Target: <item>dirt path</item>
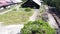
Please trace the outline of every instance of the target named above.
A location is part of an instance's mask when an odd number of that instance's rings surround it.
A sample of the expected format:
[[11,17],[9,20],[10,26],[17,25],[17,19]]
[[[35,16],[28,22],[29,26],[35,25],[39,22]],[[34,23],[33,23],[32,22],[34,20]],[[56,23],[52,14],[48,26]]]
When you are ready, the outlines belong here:
[[49,10],[50,12],[53,16],[57,23],[60,29],[60,20],[59,16],[60,14],[58,13],[56,13],[58,12],[54,10],[53,12],[50,8]]
[[56,22],[57,23],[59,28],[57,29],[56,30],[56,34],[60,34],[60,22],[59,13],[56,13],[58,12],[54,10],[53,12],[50,8],[49,10],[50,12],[54,18]]
[[39,13],[39,9],[34,9],[34,14],[30,17],[29,21],[35,21]]
[[59,28],[58,25],[55,20],[53,16],[51,15],[53,14],[48,13],[48,17],[49,21],[48,21],[51,27],[54,28],[58,29]]
[[46,11],[48,16],[48,22],[51,27],[54,28],[58,29],[59,28],[57,23],[55,19],[51,13],[49,13],[49,9],[48,6],[45,6]]

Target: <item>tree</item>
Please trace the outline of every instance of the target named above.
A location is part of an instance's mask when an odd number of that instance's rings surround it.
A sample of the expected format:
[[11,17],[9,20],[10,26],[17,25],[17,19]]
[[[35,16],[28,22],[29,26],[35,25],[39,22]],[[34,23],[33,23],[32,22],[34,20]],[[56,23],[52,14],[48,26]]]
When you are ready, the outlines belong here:
[[60,0],[43,0],[44,2],[50,6],[55,7],[56,7],[57,11],[59,11],[60,13]]

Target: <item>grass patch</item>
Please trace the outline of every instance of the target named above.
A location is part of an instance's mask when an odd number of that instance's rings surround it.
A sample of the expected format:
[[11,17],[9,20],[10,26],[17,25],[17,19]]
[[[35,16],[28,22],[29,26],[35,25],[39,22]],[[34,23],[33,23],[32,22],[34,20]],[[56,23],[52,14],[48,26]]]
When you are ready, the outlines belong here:
[[5,22],[3,23],[4,25],[15,24],[24,23],[29,20],[29,18],[33,13],[33,11],[29,11],[29,12],[24,11],[25,7],[24,9],[22,8],[21,7],[18,11],[12,10],[9,12],[2,15],[0,15],[0,22]]

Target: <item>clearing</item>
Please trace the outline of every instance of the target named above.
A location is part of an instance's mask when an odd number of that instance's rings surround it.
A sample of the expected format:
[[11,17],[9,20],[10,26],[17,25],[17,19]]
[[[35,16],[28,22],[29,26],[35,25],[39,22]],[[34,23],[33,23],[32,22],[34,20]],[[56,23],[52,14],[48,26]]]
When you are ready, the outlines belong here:
[[[23,23],[23,24],[27,22],[28,21],[30,16],[32,16],[33,12],[34,13],[32,8],[30,12],[29,10],[28,12],[24,10],[27,8],[20,8],[17,7],[15,8],[12,10],[11,10],[8,12],[1,15],[0,16],[0,22],[3,22],[4,25],[13,24],[18,24]],[[18,10],[16,9],[18,8]]]

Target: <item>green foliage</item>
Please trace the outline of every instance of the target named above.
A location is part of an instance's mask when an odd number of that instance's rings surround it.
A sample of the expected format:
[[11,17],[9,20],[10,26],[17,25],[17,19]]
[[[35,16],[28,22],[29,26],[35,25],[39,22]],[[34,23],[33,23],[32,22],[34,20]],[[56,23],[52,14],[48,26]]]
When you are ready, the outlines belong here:
[[57,10],[60,11],[60,0],[43,0],[45,3],[51,6],[56,7]]
[[29,12],[30,10],[31,12],[31,8],[26,8],[25,11]]
[[13,9],[13,11],[16,11],[18,9]]
[[55,30],[49,26],[47,22],[45,22],[42,20],[38,20],[33,22],[27,22],[29,23],[25,24],[24,28],[21,30],[21,34],[55,34]]
[[28,0],[23,0],[21,1],[26,2]]

